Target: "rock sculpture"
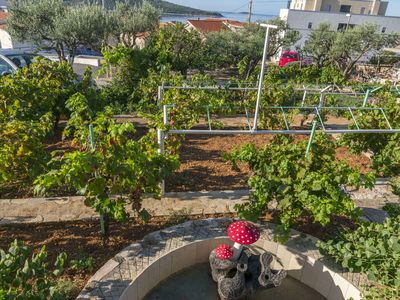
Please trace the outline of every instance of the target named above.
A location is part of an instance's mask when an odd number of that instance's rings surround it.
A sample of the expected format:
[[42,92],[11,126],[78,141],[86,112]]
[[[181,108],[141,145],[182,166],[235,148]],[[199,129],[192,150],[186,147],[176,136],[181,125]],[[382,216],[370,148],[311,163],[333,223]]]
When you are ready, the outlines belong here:
[[212,278],[218,285],[218,294],[222,300],[233,300],[240,299],[251,294],[258,288],[271,288],[279,286],[287,274],[284,270],[275,271],[270,268],[273,258],[271,254],[267,252],[260,254],[255,254],[248,248],[243,246],[243,244],[251,244],[257,241],[259,237],[259,231],[254,225],[248,222],[240,221],[231,224],[228,230],[228,234],[233,241],[240,244],[232,247],[224,244],[219,246],[211,252],[209,259],[212,273]]

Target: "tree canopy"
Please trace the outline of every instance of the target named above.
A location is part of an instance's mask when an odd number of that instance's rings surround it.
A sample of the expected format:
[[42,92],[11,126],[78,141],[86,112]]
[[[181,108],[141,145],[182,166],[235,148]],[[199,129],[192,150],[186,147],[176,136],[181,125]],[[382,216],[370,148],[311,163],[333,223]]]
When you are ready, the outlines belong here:
[[[207,36],[208,56],[214,66],[223,67],[237,65],[241,62],[244,67],[244,74],[247,76],[254,70],[262,58],[265,35],[265,29],[257,24],[253,23],[247,24],[241,29],[235,31],[229,30],[224,30],[220,32],[210,34]],[[275,19],[267,22],[278,26],[278,29],[270,30],[270,39],[268,53],[269,57],[276,55],[281,48],[290,46],[300,39],[299,32],[290,30],[285,22],[279,19]]]
[[7,22],[10,34],[19,40],[32,42],[40,49],[49,49],[57,51],[60,61],[68,60],[72,63],[76,54],[76,49],[80,46],[90,47],[99,51],[103,45],[108,43],[110,36],[114,36],[127,47],[135,47],[136,36],[140,33],[151,32],[158,28],[159,20],[161,14],[159,10],[155,8],[145,1],[140,6],[118,3],[115,11],[105,10],[99,5],[89,4],[68,4],[61,0],[10,0],[10,16]]
[[319,67],[330,64],[336,66],[344,76],[348,77],[354,69],[355,66],[365,55],[377,52],[386,47],[392,47],[400,43],[400,34],[382,34],[379,30],[379,25],[366,23],[341,31],[334,31],[329,24],[323,23],[311,33],[304,47],[305,53],[313,58],[314,61]]

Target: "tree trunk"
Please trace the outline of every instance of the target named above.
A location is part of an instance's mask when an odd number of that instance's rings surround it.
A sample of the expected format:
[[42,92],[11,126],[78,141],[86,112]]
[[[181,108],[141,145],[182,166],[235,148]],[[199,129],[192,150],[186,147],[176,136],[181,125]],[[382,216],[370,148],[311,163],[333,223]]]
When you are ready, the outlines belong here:
[[109,215],[107,214],[100,214],[100,223],[101,233],[104,240],[108,239],[109,235]]

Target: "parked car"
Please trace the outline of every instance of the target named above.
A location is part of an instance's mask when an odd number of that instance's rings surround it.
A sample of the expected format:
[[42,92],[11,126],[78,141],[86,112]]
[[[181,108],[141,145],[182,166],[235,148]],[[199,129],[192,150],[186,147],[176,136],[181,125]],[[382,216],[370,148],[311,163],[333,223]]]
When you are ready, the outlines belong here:
[[300,61],[298,52],[294,51],[283,51],[279,61],[279,67],[283,67],[290,63],[296,62]]
[[25,67],[29,67],[35,59],[35,58],[40,56],[39,55],[19,50],[11,49],[0,49],[0,76],[6,76],[4,75],[14,74],[16,70]]

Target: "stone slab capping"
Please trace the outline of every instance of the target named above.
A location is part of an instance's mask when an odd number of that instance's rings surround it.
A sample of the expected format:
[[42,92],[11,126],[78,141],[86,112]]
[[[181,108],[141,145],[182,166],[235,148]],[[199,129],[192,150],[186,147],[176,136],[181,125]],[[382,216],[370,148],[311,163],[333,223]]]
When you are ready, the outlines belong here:
[[[94,274],[76,299],[81,300],[89,299],[122,300],[137,300],[141,299],[160,283],[175,273],[200,263],[208,262],[210,252],[222,243],[229,244],[233,243],[227,236],[227,228],[233,220],[228,218],[191,221],[148,234],[142,241],[132,244],[121,251]],[[251,247],[254,251],[260,253],[264,251],[270,252],[274,257],[271,267],[275,269],[285,269],[291,277],[295,278],[316,291],[329,300],[339,300],[352,298],[356,300],[361,299],[359,288],[365,282],[365,278],[357,273],[348,273],[321,255],[316,246],[317,238],[292,230],[288,243],[284,245],[274,242],[274,229],[276,225],[269,223],[264,223],[260,225],[261,234],[260,239]]]

